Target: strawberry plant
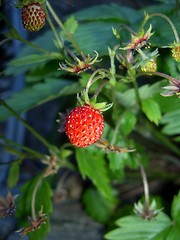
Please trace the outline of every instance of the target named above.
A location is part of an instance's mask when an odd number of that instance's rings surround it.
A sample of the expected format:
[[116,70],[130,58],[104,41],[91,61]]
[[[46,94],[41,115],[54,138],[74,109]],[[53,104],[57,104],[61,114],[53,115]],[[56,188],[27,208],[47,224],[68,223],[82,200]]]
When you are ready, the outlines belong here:
[[[177,239],[180,234],[179,227],[180,214],[179,207],[179,159],[180,155],[179,144],[180,139],[179,106],[180,102],[179,57],[180,42],[178,32],[180,31],[178,1],[168,2],[150,6],[139,10],[132,9],[113,4],[96,6],[76,12],[64,21],[60,18],[49,2],[44,0],[39,1],[19,0],[17,6],[22,13],[22,23],[26,30],[32,33],[39,30],[40,34],[36,39],[30,41],[23,39],[19,33],[1,12],[1,20],[6,22],[8,29],[1,44],[14,39],[22,42],[24,46],[18,56],[9,62],[4,72],[5,76],[13,76],[19,74],[24,74],[27,86],[21,91],[6,98],[2,95],[0,102],[0,119],[4,121],[13,115],[26,127],[27,131],[37,139],[46,150],[44,152],[23,144],[19,144],[1,134],[1,147],[14,156],[15,160],[9,162],[9,170],[7,178],[7,186],[10,191],[19,183],[24,162],[38,161],[42,168],[21,186],[18,197],[10,192],[0,200],[0,217],[5,218],[14,213],[19,222],[18,234],[34,240],[45,239],[50,229],[50,219],[53,208],[53,201],[54,189],[57,183],[54,179],[64,169],[79,172],[83,180],[87,179],[91,182],[85,187],[81,199],[84,208],[91,217],[106,225],[104,239],[117,240],[146,240]],[[56,99],[58,103],[56,114],[51,117],[53,124],[52,130],[54,138],[47,137],[32,126],[28,119],[23,119],[21,114]],[[172,193],[166,187],[167,182],[172,183],[177,189]],[[152,182],[157,182],[157,188],[162,190],[154,190]],[[48,24],[49,28],[41,34],[41,29]],[[163,192],[164,185],[169,198]],[[47,107],[47,112],[52,115],[51,109]],[[1,159],[1,164],[8,164]]]

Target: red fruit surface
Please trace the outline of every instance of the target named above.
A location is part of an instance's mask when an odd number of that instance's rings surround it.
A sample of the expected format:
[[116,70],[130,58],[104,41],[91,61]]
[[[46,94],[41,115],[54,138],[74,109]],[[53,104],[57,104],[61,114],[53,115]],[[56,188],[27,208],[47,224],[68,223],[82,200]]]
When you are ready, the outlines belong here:
[[23,7],[22,10],[22,21],[24,28],[28,30],[28,31],[35,32],[39,31],[44,25],[45,23],[46,15],[44,10],[41,4],[37,3],[32,3],[28,5]]
[[65,124],[65,132],[67,135],[71,143],[76,146],[80,148],[89,146],[98,141],[103,133],[104,127],[104,119],[100,110],[95,109],[89,105],[85,105],[83,106],[79,106],[72,110],[66,119]]

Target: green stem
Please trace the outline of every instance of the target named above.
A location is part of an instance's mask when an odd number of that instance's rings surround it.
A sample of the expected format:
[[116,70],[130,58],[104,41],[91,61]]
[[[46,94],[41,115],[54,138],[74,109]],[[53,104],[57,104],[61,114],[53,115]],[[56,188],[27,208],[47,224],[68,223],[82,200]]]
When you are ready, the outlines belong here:
[[59,46],[59,49],[62,49],[63,45],[61,41],[55,28],[53,22],[52,22],[48,12],[47,10],[46,16],[50,26],[53,32],[57,42]]
[[111,140],[111,143],[109,144],[114,145],[115,144],[118,134],[120,125],[121,123],[121,119],[122,121],[121,117],[120,117],[113,132],[113,136]]
[[100,85],[97,89],[93,96],[92,95],[92,99],[96,99],[103,87],[106,83],[108,80],[105,79]]
[[149,189],[147,177],[143,166],[141,162],[139,160],[140,169],[143,182],[144,193],[145,197],[145,209],[148,210],[149,210]]
[[145,20],[142,26],[140,27],[143,27],[147,21],[151,18],[156,16],[164,18],[170,25],[173,31],[175,38],[176,42],[179,43],[180,41],[178,33],[172,21],[165,15],[161,13],[154,13],[150,15],[149,15]]
[[19,116],[19,114],[15,111],[6,103],[1,99],[0,100],[0,104],[1,104],[10,112],[20,121],[21,121],[28,130],[40,141],[49,149],[51,149],[51,145],[38,133],[23,119]]
[[111,67],[110,68],[110,84],[113,86],[117,85],[116,84],[116,70],[114,60],[116,52],[116,49],[113,49],[113,50],[109,48],[108,49],[110,60]]
[[134,87],[135,92],[136,100],[139,106],[140,108],[141,106],[141,99],[138,86],[135,78],[132,82]]
[[52,53],[47,50],[38,46],[38,45],[32,43],[20,37],[19,39],[18,37],[18,40],[26,44],[39,51],[45,53],[49,55]]
[[[107,77],[108,78],[109,71],[106,69],[96,69],[98,70],[94,71],[90,77],[86,86],[86,89],[87,93],[92,84],[99,80],[99,79],[103,79]],[[99,72],[99,74],[95,79],[95,75],[98,74]]]
[[[24,153],[28,154],[29,157],[34,157],[40,159],[42,159],[46,156],[38,152],[23,145],[17,143],[4,137],[0,136],[0,137],[4,142],[5,143],[0,143],[1,146],[3,146],[3,148],[7,149],[11,147],[11,145],[13,150],[14,148],[14,146],[18,148],[19,149],[21,149],[27,152]],[[21,151],[20,153],[22,153]]]
[[82,51],[81,50],[77,43],[75,41],[71,34],[67,31],[63,24],[56,14],[48,1],[46,3],[48,9],[52,15],[59,26],[65,34],[72,44],[74,48],[78,51],[78,52],[80,55]]
[[42,180],[44,177],[43,173],[39,178],[36,184],[34,189],[33,190],[32,197],[31,206],[32,218],[35,222],[37,220],[36,216],[35,203],[37,191],[39,187],[42,182]]

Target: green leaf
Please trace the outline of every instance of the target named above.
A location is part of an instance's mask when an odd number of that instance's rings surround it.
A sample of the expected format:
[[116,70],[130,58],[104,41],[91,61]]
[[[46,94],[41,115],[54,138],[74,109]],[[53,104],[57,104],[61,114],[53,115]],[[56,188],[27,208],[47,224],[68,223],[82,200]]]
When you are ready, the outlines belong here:
[[124,22],[129,23],[127,22],[133,23],[137,22],[139,19],[139,18],[143,16],[143,14],[140,14],[135,10],[131,8],[125,7],[112,3],[111,3],[107,5],[104,4],[100,5],[98,5],[84,9],[75,13],[76,18],[81,21],[98,21],[100,20],[104,21],[111,20],[118,21],[120,25],[120,23]]
[[175,196],[174,197],[171,208],[171,213],[172,217],[175,221],[179,222],[180,225],[180,190],[179,193]]
[[130,134],[135,126],[137,119],[133,113],[129,111],[125,112],[122,116],[120,128],[124,135],[126,135],[126,136]]
[[[58,79],[54,78],[56,79],[48,79],[44,82],[43,83],[35,84],[34,86],[25,88],[20,92],[13,95],[7,100],[7,104],[11,106],[16,112],[20,114],[21,113],[29,110],[34,107],[46,102],[52,100],[61,96],[65,96],[69,95],[74,94],[80,91],[81,88],[79,84],[72,81],[70,81],[62,79]],[[0,106],[0,120],[3,120],[13,115],[9,112],[9,111],[2,106]]]
[[98,189],[102,195],[108,199],[112,199],[112,190],[110,185],[110,181],[108,175],[107,168],[104,157],[104,153],[98,149],[92,146],[93,147],[84,148],[78,149],[80,148],[76,148],[76,157],[79,169],[81,173],[83,178],[89,177]]
[[100,194],[96,189],[91,188],[86,190],[83,196],[83,202],[85,206],[87,213],[93,218],[98,221],[102,223],[106,223],[109,219],[112,213],[115,206],[115,202],[109,201]]
[[64,25],[66,29],[69,33],[74,34],[78,27],[78,23],[74,16],[72,16],[66,20],[64,24]]
[[29,65],[27,64],[46,62],[50,59],[52,59],[48,57],[50,56],[46,54],[33,54],[31,55],[25,56],[18,58],[17,58],[13,60],[9,63],[12,66],[16,66],[14,67],[20,66]]
[[19,167],[19,162],[15,161],[16,162],[13,162],[10,166],[8,174],[8,180],[7,178],[8,187],[12,188],[13,187],[16,185],[19,179],[19,171],[20,165]]
[[[118,91],[116,91],[117,101],[118,99],[119,104],[125,107],[133,107],[137,105],[135,93],[135,90],[133,89],[129,89],[124,92]],[[147,84],[140,87],[139,86],[139,91],[140,97],[142,100],[150,98],[153,98],[155,94],[160,93],[160,89],[164,84],[162,82],[158,82],[156,83],[151,85]]]
[[169,112],[168,112],[163,116],[160,122],[160,123],[165,125],[162,130],[163,133],[169,135],[176,135],[180,133],[180,120],[179,122],[180,116],[180,110],[179,108],[173,111]]
[[124,177],[124,172],[125,162],[123,158],[123,154],[119,154],[114,152],[109,152],[107,156],[109,160],[109,165],[111,170],[114,171],[118,171],[118,177],[120,178]]
[[168,216],[163,213],[160,213],[157,217],[151,220],[146,220],[141,218],[137,216],[128,216],[121,218],[115,222],[120,227],[110,232],[105,235],[105,239],[112,240],[160,240],[164,239],[167,234],[167,230],[169,229],[171,222]]
[[[176,95],[169,97],[163,97],[162,95],[158,94],[156,94],[153,98],[158,104],[161,110],[161,113],[165,113],[174,111],[179,109],[180,101],[180,100]],[[163,121],[163,117],[162,116],[161,122]],[[167,83],[165,84],[164,85],[164,86],[169,84]]]
[[[31,213],[32,195],[38,180],[40,176],[37,176],[24,184],[21,188],[21,194],[18,199],[17,202],[17,208],[16,215],[19,221],[19,225],[25,227],[29,226],[28,220],[28,216],[32,216]],[[43,207],[43,213],[46,213],[48,216],[52,211],[52,191],[50,186],[48,182],[44,179],[43,179],[37,191],[36,196],[35,206],[36,214],[37,214],[39,210]],[[45,240],[50,227],[49,221],[47,219],[47,223],[42,225],[39,230],[32,232],[29,235],[29,239],[34,240],[38,240],[40,239]]]
[[152,99],[144,99],[142,102],[142,109],[145,114],[149,120],[153,122],[154,122],[157,126],[161,118],[161,113],[159,105]]
[[180,233],[180,224],[178,223],[177,223],[173,224],[173,225],[170,229],[166,238],[164,239],[167,240],[174,240],[179,239]]
[[119,23],[113,22],[96,22],[96,24],[93,22],[88,22],[80,24],[77,30],[74,35],[75,40],[81,48],[83,52],[85,55],[89,54],[93,55],[95,49],[100,55],[104,54],[108,55],[107,46],[114,46],[114,44],[118,42],[116,40],[112,33],[112,27],[117,28],[119,27]]

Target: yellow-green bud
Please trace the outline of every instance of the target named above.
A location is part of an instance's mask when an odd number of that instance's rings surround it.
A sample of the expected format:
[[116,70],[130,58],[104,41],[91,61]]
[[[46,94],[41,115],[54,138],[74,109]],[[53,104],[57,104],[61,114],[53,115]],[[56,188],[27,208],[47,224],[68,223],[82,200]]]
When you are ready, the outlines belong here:
[[155,59],[152,59],[148,61],[142,66],[141,65],[141,70],[144,72],[156,72],[157,70],[157,63]]
[[175,61],[180,62],[180,44],[179,46],[174,46],[171,50],[172,54],[172,58],[173,57]]

